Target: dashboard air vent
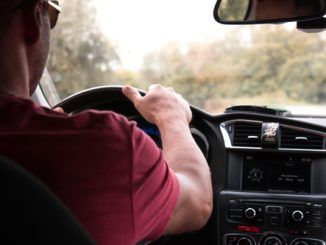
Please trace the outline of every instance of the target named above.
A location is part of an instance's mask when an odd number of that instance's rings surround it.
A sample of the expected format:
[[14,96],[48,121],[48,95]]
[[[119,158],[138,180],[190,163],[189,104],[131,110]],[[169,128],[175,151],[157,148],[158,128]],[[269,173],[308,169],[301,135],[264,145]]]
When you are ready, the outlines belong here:
[[234,130],[233,145],[235,146],[256,147],[260,147],[261,145],[261,137],[262,125],[261,123],[241,122],[238,122],[234,123]]
[[285,127],[281,127],[281,147],[284,148],[306,149],[323,149],[323,137],[317,134],[315,134],[299,130],[292,129]]

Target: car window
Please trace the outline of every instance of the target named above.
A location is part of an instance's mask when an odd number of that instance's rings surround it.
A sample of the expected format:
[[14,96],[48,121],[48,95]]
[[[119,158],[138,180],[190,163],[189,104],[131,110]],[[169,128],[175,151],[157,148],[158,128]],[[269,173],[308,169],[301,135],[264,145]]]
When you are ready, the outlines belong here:
[[52,33],[52,44],[47,66],[56,89],[61,99],[84,89],[104,85],[123,85],[128,84],[145,90],[150,84],[157,83],[173,87],[194,105],[212,113],[222,113],[227,106],[242,104],[265,105],[280,108],[286,108],[297,114],[313,114],[326,115],[326,70],[323,66],[326,62],[326,33],[304,33],[297,30],[293,24],[250,26],[224,26],[215,22],[212,14],[215,1],[207,0],[155,0],[118,0],[67,0],[62,2],[63,9],[57,26]]

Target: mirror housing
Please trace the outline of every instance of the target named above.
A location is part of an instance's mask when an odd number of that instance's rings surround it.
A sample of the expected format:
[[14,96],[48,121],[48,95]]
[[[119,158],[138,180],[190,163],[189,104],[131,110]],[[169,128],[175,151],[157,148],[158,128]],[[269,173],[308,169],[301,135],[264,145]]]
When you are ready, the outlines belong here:
[[256,24],[279,23],[297,21],[304,21],[322,18],[326,13],[326,0],[217,0],[214,10],[214,17],[217,22],[225,24]]

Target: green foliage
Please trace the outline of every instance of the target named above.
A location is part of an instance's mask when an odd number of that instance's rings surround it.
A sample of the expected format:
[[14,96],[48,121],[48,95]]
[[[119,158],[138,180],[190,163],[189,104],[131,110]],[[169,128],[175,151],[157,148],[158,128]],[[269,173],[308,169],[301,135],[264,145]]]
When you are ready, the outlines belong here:
[[[284,92],[290,101],[313,103],[326,103],[326,70],[324,66],[326,59],[324,52],[326,41],[321,34],[308,34],[299,32],[295,29],[291,30],[282,27],[266,26],[248,28],[244,33],[249,41],[245,41],[239,29],[227,35],[224,39],[220,39],[210,43],[189,44],[186,48],[175,43],[167,46],[157,52],[147,55],[143,65],[143,78],[174,87],[193,103],[203,107],[208,101],[224,99],[231,102],[234,98],[266,95],[272,97]],[[272,102],[279,104],[286,103],[276,96]],[[307,35],[314,35],[314,38],[307,38]],[[187,49],[183,54],[180,49]]]
[[68,0],[63,2],[63,12],[60,16],[59,23],[53,32],[52,38],[51,49],[47,67],[54,81],[60,95],[64,97],[78,91],[94,86],[106,84],[115,79],[111,64],[115,62],[119,62],[119,57],[107,38],[103,36],[96,23],[95,16],[95,10],[92,6],[92,1],[84,0]]

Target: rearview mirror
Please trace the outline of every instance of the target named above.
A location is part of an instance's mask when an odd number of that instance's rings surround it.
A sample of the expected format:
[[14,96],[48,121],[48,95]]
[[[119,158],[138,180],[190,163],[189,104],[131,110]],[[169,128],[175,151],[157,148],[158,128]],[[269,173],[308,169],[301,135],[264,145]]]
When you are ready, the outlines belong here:
[[226,24],[244,24],[267,23],[274,23],[309,20],[319,18],[326,14],[326,0],[218,0],[214,10],[214,17],[218,22]]

